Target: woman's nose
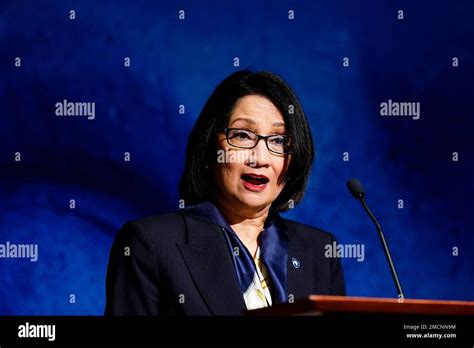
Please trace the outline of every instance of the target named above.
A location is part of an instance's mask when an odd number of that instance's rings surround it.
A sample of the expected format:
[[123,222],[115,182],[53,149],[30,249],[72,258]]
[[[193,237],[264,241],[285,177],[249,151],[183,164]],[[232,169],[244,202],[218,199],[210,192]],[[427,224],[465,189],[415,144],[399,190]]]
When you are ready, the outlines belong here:
[[271,161],[271,154],[268,149],[264,139],[260,139],[256,146],[251,152],[249,159],[249,164],[254,167],[259,167],[266,166],[270,165]]

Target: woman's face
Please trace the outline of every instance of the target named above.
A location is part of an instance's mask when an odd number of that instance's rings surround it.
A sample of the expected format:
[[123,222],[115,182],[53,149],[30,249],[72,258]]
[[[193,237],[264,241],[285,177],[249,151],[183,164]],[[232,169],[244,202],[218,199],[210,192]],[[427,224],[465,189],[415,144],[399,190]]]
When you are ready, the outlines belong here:
[[[217,162],[214,168],[214,173],[218,190],[218,200],[222,205],[235,207],[235,213],[254,212],[268,208],[281,192],[285,186],[282,180],[290,160],[290,155],[281,155],[270,152],[267,147],[264,139],[260,139],[256,147],[252,149],[243,149],[234,147],[228,144],[224,133],[219,133],[217,148]],[[263,96],[249,95],[238,100],[226,128],[236,128],[248,130],[261,135],[286,134],[283,116],[272,102]]]

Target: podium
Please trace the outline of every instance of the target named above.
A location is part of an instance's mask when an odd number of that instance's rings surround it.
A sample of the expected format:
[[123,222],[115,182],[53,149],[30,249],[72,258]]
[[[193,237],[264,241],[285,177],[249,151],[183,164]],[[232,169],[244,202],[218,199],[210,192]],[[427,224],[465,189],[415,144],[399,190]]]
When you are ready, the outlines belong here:
[[405,299],[401,302],[396,298],[392,299],[388,298],[376,298],[333,296],[312,295],[305,299],[297,300],[293,303],[277,304],[273,306],[256,310],[248,311],[247,314],[251,316],[314,315],[319,315],[343,313],[378,314],[394,314],[417,315],[435,316],[439,315],[474,316],[474,301],[457,301],[435,300],[411,299]]

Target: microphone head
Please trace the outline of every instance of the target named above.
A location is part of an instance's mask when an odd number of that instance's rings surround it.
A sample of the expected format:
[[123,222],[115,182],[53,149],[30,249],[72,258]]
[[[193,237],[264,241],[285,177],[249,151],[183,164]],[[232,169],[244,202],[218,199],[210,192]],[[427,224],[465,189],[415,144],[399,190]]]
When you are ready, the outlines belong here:
[[357,199],[360,200],[364,197],[365,193],[364,189],[363,189],[362,185],[358,179],[354,178],[352,178],[347,182],[347,186],[352,195]]

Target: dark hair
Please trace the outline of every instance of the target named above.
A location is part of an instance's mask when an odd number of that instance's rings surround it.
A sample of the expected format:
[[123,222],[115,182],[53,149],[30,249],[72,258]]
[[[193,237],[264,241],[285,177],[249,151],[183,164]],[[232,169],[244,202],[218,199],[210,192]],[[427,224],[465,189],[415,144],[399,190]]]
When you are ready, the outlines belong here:
[[194,204],[208,200],[213,201],[215,193],[212,188],[213,178],[207,166],[216,159],[215,149],[218,133],[225,128],[237,102],[241,98],[248,95],[258,95],[268,98],[278,109],[284,118],[286,131],[291,137],[291,160],[283,179],[285,187],[271,206],[271,210],[275,212],[288,210],[291,199],[295,204],[302,199],[314,158],[313,142],[309,127],[303,110],[295,94],[281,77],[269,72],[253,72],[246,69],[232,74],[220,83],[209,98],[202,110],[190,135],[187,146],[185,167],[179,187],[180,197],[188,205]]

